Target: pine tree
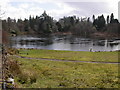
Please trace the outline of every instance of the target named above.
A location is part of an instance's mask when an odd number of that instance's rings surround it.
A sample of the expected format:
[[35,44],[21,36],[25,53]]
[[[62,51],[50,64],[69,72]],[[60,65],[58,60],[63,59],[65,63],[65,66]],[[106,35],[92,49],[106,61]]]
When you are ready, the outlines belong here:
[[95,15],[93,15],[93,23],[95,19]]
[[113,23],[114,17],[113,13],[112,12],[110,19],[110,23]]
[[107,24],[109,24],[109,14],[107,17]]

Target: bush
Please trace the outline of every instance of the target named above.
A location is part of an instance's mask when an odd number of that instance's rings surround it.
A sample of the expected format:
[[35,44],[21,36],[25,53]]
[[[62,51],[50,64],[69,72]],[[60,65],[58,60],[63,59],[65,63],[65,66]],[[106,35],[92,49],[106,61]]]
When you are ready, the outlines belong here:
[[18,79],[18,83],[19,82],[22,84],[24,84],[28,82],[28,76],[24,74],[21,74],[17,77],[19,77]]
[[13,61],[9,60],[8,62],[7,60],[7,63],[9,67],[9,71],[15,76],[18,76],[16,75],[21,74],[21,71],[19,65],[17,61]]
[[30,82],[31,84],[36,82],[36,78],[33,74],[31,77],[30,75]]
[[18,54],[19,52],[17,49],[13,48],[8,48],[8,50],[7,50],[10,55]]

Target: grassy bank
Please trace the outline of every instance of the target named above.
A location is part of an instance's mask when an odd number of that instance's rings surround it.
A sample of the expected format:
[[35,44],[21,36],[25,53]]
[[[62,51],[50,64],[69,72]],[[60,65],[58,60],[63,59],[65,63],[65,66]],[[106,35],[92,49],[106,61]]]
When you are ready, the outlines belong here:
[[92,61],[107,62],[119,62],[118,57],[118,55],[120,52],[116,51],[117,52],[92,52],[76,51],[66,51],[50,50],[31,49],[29,50],[21,49],[20,51],[19,49],[20,56],[30,57],[37,58],[41,58],[56,59],[69,60],[73,60],[88,61]]
[[120,77],[118,77],[118,65],[114,64],[94,64],[90,63],[66,62],[48,61],[41,60],[23,59],[17,58],[15,59],[19,62],[20,68],[21,72],[22,70],[22,75],[19,76],[19,75],[15,77],[15,81],[18,88],[75,88],[73,87],[80,88],[118,88],[118,86],[120,83],[118,80]]
[[[10,56],[9,59],[17,61],[17,62],[19,65],[19,70],[15,66],[12,71],[17,71],[17,73],[13,72],[13,73],[15,80],[15,84],[17,88],[118,88],[119,85],[120,87],[120,81],[117,79],[120,79],[120,76],[118,76],[118,65],[116,64],[109,64],[93,63],[73,62],[68,62],[54,61],[50,61],[31,59],[27,59],[19,58],[12,56]],[[88,52],[64,51],[44,50],[20,50],[21,56],[31,57],[40,58],[50,58],[48,59],[54,58],[66,60],[82,60],[89,61],[93,59],[99,61],[109,61],[114,62],[117,61],[117,52]],[[28,55],[26,54],[27,52],[28,54]]]

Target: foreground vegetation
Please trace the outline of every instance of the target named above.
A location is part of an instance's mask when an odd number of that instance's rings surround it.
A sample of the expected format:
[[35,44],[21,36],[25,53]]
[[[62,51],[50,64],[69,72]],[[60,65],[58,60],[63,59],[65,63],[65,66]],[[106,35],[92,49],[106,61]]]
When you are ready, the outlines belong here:
[[[120,83],[118,80],[120,78],[118,75],[118,65],[116,64],[99,64],[87,63],[69,62],[48,61],[31,59],[26,59],[16,58],[16,59],[20,66],[20,71],[22,71],[17,73],[19,74],[14,73],[16,86],[19,88],[118,88],[118,86]],[[16,69],[15,67],[14,70]]]
[[20,56],[22,56],[36,58],[40,58],[55,59],[68,60],[72,60],[87,61],[92,61],[107,62],[119,62],[118,57],[119,52],[118,51],[112,52],[93,52],[77,51],[65,51],[53,50],[49,50],[33,49],[21,49],[19,50]]
[[[93,63],[73,62],[67,62],[55,61],[51,61],[32,59],[19,58],[14,56],[9,56],[10,64],[9,62],[10,71],[14,77],[15,81],[15,87],[20,88],[118,88],[119,85],[120,87],[120,80],[119,82],[120,76],[118,76],[118,64],[109,64],[97,63]],[[71,51],[43,50],[34,50],[36,49],[30,50],[25,50],[23,49],[18,51],[21,51],[19,52],[21,56],[41,58],[47,58],[52,59],[50,58],[55,58],[59,59],[64,58],[64,60],[73,59],[73,55],[75,58],[75,60],[80,60],[79,57],[79,56],[83,58],[83,57],[86,59],[80,59],[83,60],[91,60],[92,58],[98,60],[99,62],[100,55],[101,53],[101,58],[102,62],[106,62],[106,60],[113,62],[117,57],[114,56],[118,53],[116,52],[83,52]],[[112,56],[109,58],[107,57]],[[92,57],[91,59],[89,58]]]

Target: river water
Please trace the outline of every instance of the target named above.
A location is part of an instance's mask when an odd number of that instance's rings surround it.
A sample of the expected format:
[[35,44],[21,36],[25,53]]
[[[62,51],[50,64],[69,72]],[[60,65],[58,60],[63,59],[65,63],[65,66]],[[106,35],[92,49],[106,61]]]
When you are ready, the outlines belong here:
[[83,38],[70,35],[65,35],[49,36],[45,37],[35,36],[29,36],[21,35],[23,36],[11,37],[11,47],[18,48],[31,48],[42,49],[57,50],[62,50],[77,51],[89,51],[90,48],[94,49],[92,50],[95,51],[112,51],[119,50],[120,48],[120,39],[99,39]]

